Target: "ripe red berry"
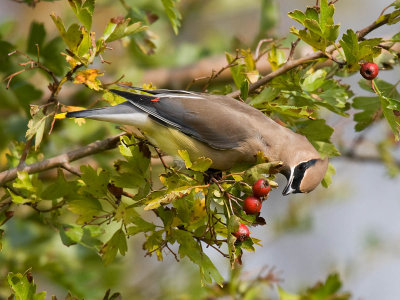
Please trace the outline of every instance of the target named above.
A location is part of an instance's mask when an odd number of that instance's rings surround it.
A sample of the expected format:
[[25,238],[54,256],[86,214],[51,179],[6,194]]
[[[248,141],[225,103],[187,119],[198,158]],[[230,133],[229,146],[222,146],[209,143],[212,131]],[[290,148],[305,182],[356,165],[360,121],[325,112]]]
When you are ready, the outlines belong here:
[[246,198],[243,203],[243,210],[248,214],[256,214],[260,212],[262,205],[262,203],[260,199],[256,197],[252,196],[250,196]]
[[250,233],[248,227],[246,225],[242,224],[240,224],[238,231],[232,234],[241,242],[245,241],[249,236]]
[[253,194],[256,197],[263,198],[261,197],[266,197],[269,193],[271,189],[271,187],[266,179],[259,179],[253,186],[252,188]]
[[363,63],[361,66],[360,73],[365,79],[370,80],[374,79],[378,75],[379,71],[379,69],[377,65],[375,63],[367,62],[368,63]]

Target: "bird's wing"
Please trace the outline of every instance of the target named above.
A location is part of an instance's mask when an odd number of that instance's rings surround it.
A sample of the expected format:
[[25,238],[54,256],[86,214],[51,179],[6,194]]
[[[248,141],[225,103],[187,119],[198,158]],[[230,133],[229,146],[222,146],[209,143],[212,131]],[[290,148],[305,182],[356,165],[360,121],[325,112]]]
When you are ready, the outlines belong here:
[[156,95],[145,95],[117,90],[110,90],[123,97],[135,106],[149,114],[152,119],[167,126],[173,127],[190,136],[209,145],[214,148],[223,150],[236,148],[240,146],[240,142],[244,141],[251,133],[253,126],[249,125],[250,120],[246,115],[235,109],[235,105],[236,100],[231,99],[232,108],[222,101],[219,101],[211,96],[194,93],[180,93],[176,91],[162,90],[158,93],[154,90],[146,90],[146,92],[152,92]]

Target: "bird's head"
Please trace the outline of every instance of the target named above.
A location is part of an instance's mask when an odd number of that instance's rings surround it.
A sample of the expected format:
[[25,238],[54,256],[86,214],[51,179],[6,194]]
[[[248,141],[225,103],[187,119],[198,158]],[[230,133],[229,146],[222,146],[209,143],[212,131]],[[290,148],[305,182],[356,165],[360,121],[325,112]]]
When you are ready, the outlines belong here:
[[315,158],[305,161],[303,161],[292,167],[290,167],[286,170],[282,172],[287,178],[288,182],[282,193],[284,195],[288,195],[292,193],[306,193],[310,192],[316,188],[320,183],[324,177],[328,166],[328,159]]

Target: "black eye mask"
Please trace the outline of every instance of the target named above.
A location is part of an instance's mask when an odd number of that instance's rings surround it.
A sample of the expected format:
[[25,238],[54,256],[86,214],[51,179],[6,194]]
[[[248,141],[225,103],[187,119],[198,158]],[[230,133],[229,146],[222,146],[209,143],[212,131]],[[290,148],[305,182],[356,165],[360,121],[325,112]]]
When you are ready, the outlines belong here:
[[292,193],[301,193],[300,189],[300,185],[303,178],[306,170],[312,166],[316,164],[316,162],[320,159],[313,159],[306,162],[303,162],[296,166],[294,170],[293,179],[291,186],[291,188],[295,191]]

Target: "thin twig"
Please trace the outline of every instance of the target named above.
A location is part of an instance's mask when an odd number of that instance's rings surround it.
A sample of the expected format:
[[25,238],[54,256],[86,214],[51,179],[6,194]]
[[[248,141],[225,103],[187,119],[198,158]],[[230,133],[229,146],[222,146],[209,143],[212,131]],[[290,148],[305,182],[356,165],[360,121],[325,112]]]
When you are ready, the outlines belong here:
[[26,165],[20,168],[14,168],[4,171],[0,173],[0,186],[1,186],[17,177],[17,172],[26,172],[29,174],[36,173],[51,169],[53,168],[62,167],[63,164],[71,162],[82,158],[88,156],[111,149],[116,148],[119,142],[121,136],[125,135],[127,133],[122,133],[115,136],[108,138],[104,140],[100,140],[78,149],[29,165]]
[[295,41],[291,43],[291,47],[289,55],[287,61],[289,61],[293,59],[293,54],[294,56],[295,49],[300,41],[302,39],[298,38],[297,37],[296,41]]
[[[249,88],[249,92],[253,91],[264,85],[276,77],[285,73],[294,68],[299,66],[321,58],[326,57],[326,53],[331,54],[336,48],[341,46],[339,45],[332,45],[327,48],[325,52],[321,51],[317,51],[298,59],[289,61],[276,70],[268,74],[257,81],[257,82],[250,84]],[[375,21],[369,25],[357,32],[357,38],[360,39],[372,31],[386,24],[389,19],[389,15],[385,15],[383,19],[378,22]],[[226,95],[231,97],[236,98],[240,96],[240,89]]]

